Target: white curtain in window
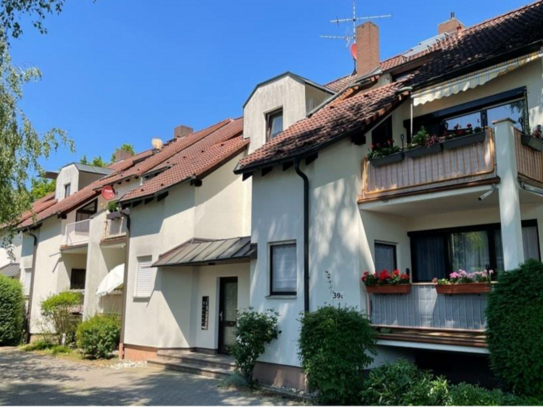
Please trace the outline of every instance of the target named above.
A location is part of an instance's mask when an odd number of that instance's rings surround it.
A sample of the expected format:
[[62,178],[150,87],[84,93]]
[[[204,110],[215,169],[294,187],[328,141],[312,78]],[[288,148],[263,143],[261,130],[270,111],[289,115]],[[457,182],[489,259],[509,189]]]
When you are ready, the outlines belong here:
[[486,231],[472,231],[474,232],[458,233],[453,234],[451,239],[452,245],[453,267],[454,271],[461,269],[471,272],[484,270],[490,264],[489,252],[488,235]]
[[272,292],[296,292],[297,280],[296,253],[296,244],[286,244],[284,245],[275,245],[271,247],[272,257]]
[[395,259],[395,254],[396,248],[394,245],[375,243],[375,269],[377,273],[383,270],[392,271],[396,268]]
[[540,260],[538,240],[537,231],[537,227],[533,226],[527,226],[522,228],[523,240],[523,244],[525,260],[532,259]]

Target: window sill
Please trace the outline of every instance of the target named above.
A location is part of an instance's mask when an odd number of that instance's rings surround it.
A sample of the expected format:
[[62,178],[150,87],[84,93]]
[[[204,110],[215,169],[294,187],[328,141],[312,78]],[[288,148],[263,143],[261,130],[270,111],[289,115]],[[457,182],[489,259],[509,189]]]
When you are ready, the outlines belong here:
[[269,299],[297,299],[297,295],[295,294],[290,295],[278,294],[270,294],[272,295],[268,295],[264,298]]

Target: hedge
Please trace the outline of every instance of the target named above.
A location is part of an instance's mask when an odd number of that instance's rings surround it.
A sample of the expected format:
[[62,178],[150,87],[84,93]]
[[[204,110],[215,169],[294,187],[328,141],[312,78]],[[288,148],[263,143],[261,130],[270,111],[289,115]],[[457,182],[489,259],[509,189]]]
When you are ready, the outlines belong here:
[[0,346],[13,345],[18,345],[22,338],[24,318],[24,304],[23,289],[21,283],[17,280],[0,275]]

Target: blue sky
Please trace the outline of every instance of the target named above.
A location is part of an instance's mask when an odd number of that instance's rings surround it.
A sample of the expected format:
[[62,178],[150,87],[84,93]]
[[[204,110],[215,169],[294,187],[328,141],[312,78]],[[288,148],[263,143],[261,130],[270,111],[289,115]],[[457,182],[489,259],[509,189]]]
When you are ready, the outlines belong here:
[[[75,142],[77,151],[73,156],[65,148],[43,163],[47,170],[56,170],[65,163],[76,161],[84,154],[90,157],[99,155],[108,160],[114,148],[124,143],[132,143],[138,151],[149,148],[152,137],[171,138],[174,126],[184,124],[199,129],[228,117],[242,116],[242,106],[255,84],[288,70],[323,84],[351,72],[354,65],[343,42],[320,39],[319,34],[342,35],[351,25],[338,26],[328,23],[331,18],[351,16],[352,0],[222,0],[68,0],[61,16],[50,16],[46,22],[49,34],[41,35],[27,25],[22,37],[12,42],[13,61],[22,67],[37,66],[43,73],[43,81],[27,86],[22,106],[40,132],[56,126],[65,129]],[[358,15],[393,13],[393,19],[375,21],[380,25],[382,59],[394,55],[437,33],[437,24],[447,19],[452,10],[468,26],[526,4],[529,0],[444,0],[431,2],[422,0],[377,2],[358,0]]]

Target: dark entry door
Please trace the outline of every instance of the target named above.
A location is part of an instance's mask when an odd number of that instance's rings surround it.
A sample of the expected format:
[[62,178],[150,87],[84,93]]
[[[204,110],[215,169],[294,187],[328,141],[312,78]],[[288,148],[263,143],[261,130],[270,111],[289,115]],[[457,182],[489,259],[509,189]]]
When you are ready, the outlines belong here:
[[225,354],[229,353],[229,347],[235,343],[236,339],[236,332],[235,334],[237,315],[238,285],[238,281],[237,277],[220,278],[220,291],[219,314],[219,352]]

